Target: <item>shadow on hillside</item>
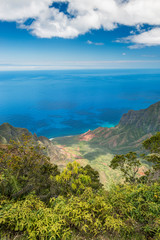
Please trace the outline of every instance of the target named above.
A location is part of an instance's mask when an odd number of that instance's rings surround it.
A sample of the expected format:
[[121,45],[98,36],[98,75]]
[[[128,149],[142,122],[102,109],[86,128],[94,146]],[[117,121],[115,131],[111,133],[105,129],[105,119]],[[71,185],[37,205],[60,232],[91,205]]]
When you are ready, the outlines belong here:
[[94,150],[93,151],[87,152],[82,150],[80,151],[84,158],[90,160],[88,161],[93,161],[97,159],[98,157],[103,156],[104,156],[108,153],[110,153],[106,150],[108,149],[98,148],[92,145],[88,144],[90,149]]
[[78,141],[76,137],[75,137],[59,137],[61,138],[57,138],[53,140],[52,139],[52,143],[55,145],[65,145],[67,147],[72,147],[72,146],[77,144],[78,146],[79,140]]

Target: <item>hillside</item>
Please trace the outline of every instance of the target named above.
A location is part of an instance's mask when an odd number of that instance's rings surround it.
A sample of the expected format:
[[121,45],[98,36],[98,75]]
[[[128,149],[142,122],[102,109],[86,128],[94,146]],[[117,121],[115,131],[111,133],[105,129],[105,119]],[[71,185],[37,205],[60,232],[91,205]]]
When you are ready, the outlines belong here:
[[29,136],[33,144],[38,144],[37,143],[44,147],[45,147],[45,151],[48,156],[49,154],[52,163],[61,162],[66,161],[67,159],[64,151],[58,147],[52,144],[52,142],[47,138],[43,136],[37,137],[37,135],[35,134],[30,133],[27,129],[23,128],[14,127],[8,123],[2,123],[4,124],[0,125],[0,146],[3,147],[11,142],[9,141],[12,140],[13,140],[17,142],[22,142],[22,135]]
[[[119,171],[112,170],[109,166],[111,161],[115,154],[124,154],[130,151],[135,151],[140,153],[144,151],[142,147],[142,142],[151,136],[158,131],[160,131],[160,102],[157,102],[149,107],[149,108],[137,111],[131,110],[127,113],[123,115],[118,125],[112,128],[108,128],[100,127],[92,131],[90,130],[85,133],[80,135],[56,138],[52,140],[53,144],[64,150],[66,152],[66,156],[70,156],[71,160],[75,160],[82,165],[89,164],[95,169],[99,171],[101,181],[107,189],[113,182],[116,183],[121,180],[121,175]],[[143,166],[138,174],[142,175],[148,166],[147,162],[143,162]]]
[[[27,129],[20,128],[16,128],[7,123],[2,124],[0,127],[0,144],[8,144],[11,138],[16,141],[21,141],[22,134],[24,134],[31,137],[32,141],[46,147],[46,153],[50,156],[51,162],[56,164],[62,169],[66,166],[68,162],[76,161],[83,166],[89,164],[95,169],[99,171],[100,175],[101,182],[104,183],[107,189],[113,182],[118,182],[121,180],[121,176],[120,172],[112,169],[109,166],[114,154],[126,153],[130,151],[137,151],[141,152],[143,150],[141,143],[146,139],[158,131],[160,131],[160,102],[155,103],[148,108],[143,110],[135,111],[131,110],[127,113],[123,115],[118,125],[112,128],[108,128],[100,127],[92,131],[90,130],[82,135],[64,137],[56,138],[51,141],[47,138],[42,136],[37,138],[36,134],[32,135]],[[148,165],[144,161],[143,167],[139,173],[141,176]]]
[[56,142],[60,144],[64,144],[68,146],[74,143],[82,142],[86,142],[92,147],[97,147],[104,148],[110,153],[127,153],[128,151],[141,150],[141,143],[146,139],[158,131],[160,131],[160,102],[157,102],[146,109],[135,111],[131,110],[127,113],[123,115],[118,125],[114,127],[110,128],[104,127],[100,127],[92,131],[90,130],[83,134],[76,136],[57,138],[53,140],[54,144]]

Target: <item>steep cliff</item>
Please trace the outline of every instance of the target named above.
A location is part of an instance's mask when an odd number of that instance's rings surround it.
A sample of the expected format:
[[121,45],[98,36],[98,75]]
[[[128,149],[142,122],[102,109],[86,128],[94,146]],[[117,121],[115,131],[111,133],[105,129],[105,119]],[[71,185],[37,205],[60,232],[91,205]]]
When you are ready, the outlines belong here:
[[118,125],[112,128],[100,127],[92,131],[89,131],[83,134],[76,136],[64,138],[58,138],[53,140],[61,144],[67,144],[80,141],[86,141],[92,147],[96,146],[102,148],[100,147],[106,148],[107,151],[111,153],[125,153],[129,151],[133,151],[136,150],[141,151],[141,143],[146,139],[152,135],[160,130],[160,102],[158,102],[145,109],[136,111],[132,110],[127,113],[123,115]]

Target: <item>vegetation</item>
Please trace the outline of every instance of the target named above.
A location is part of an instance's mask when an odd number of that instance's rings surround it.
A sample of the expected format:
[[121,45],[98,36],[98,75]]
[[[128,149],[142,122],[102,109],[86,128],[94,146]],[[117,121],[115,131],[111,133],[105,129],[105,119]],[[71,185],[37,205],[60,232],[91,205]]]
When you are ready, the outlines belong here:
[[[101,183],[103,183],[104,187],[109,190],[110,187],[114,184],[115,184],[119,183],[122,178],[122,174],[121,174],[120,170],[114,170],[109,167],[110,163],[110,162],[114,156],[115,155],[107,153],[107,149],[103,146],[100,148],[96,146],[95,147],[91,146],[90,146],[89,142],[81,141],[76,143],[72,138],[72,141],[68,145],[69,139],[68,142],[61,142],[62,145],[58,145],[66,154],[66,161],[62,160],[56,161],[56,164],[62,169],[66,166],[68,162],[72,162],[76,161],[80,163],[80,165],[84,166],[89,165],[93,169],[94,169],[99,172],[98,173],[100,177]],[[56,142],[54,146],[58,146]]]
[[160,168],[160,163],[158,159],[160,146],[160,134],[158,133],[143,143],[145,149],[151,151],[144,156],[146,160],[151,161],[152,165],[150,172],[146,177],[149,180],[143,181],[137,176],[137,172],[141,164],[136,154],[131,152],[125,155],[116,155],[111,162],[110,167],[120,170],[126,181],[122,184],[114,185],[109,191],[105,190],[100,182],[98,172],[88,165],[84,167],[77,162],[69,163],[65,169],[60,172],[56,165],[52,165],[41,147],[33,144],[27,139],[20,143],[13,142],[9,145],[1,148],[0,155],[0,239],[16,239],[49,240],[102,239],[111,240],[126,239],[141,240],[160,239],[160,184],[159,177],[151,177],[151,172],[156,173]]
[[124,155],[116,155],[112,160],[110,166],[111,168],[116,169],[118,168],[123,174],[123,177],[125,177],[126,182],[133,183],[135,183],[138,179],[137,175],[139,168],[141,165],[141,163],[139,159],[137,159],[137,154],[134,152],[129,152],[128,154]]
[[144,156],[145,159],[153,164],[154,171],[155,170],[160,170],[160,132],[158,132],[158,133],[150,138],[143,142],[143,145],[146,150],[149,150],[150,154],[146,156]]
[[[32,143],[28,137],[23,137],[23,143],[18,143],[14,141],[4,149],[1,149],[0,154],[0,190],[1,194],[7,197],[12,198],[18,198],[30,193],[31,192],[35,191],[36,195],[42,198],[47,198],[47,196],[51,197],[52,188],[55,181],[55,177],[59,172],[57,166],[51,164],[47,156],[43,153],[43,149],[39,145],[33,146]],[[52,179],[49,178],[52,176]]]

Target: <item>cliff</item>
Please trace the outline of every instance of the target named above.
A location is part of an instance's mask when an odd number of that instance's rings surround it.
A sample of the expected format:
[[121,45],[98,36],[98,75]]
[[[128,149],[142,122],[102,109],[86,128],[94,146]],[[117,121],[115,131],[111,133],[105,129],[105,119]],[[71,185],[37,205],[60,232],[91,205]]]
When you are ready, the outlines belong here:
[[148,138],[160,130],[160,102],[158,102],[145,109],[136,111],[132,110],[128,111],[128,113],[124,114],[121,119],[118,125],[112,128],[100,127],[92,131],[89,131],[83,134],[76,136],[70,137],[70,139],[64,137],[55,139],[56,143],[62,144],[73,143],[73,141],[77,143],[80,141],[86,141],[92,147],[96,147],[105,148],[107,152],[114,153],[125,153],[129,151],[141,151],[141,144],[144,140]]
[[32,135],[27,129],[23,128],[18,128],[14,127],[7,123],[2,124],[0,127],[0,144],[8,144],[11,139],[16,141],[20,141],[23,134],[31,137],[31,140],[39,143],[46,147],[48,153],[51,158],[51,161],[56,162],[60,160],[70,160],[70,156],[66,154],[64,145],[67,146],[75,144],[79,144],[81,142],[87,142],[91,148],[102,148],[107,152],[115,154],[116,153],[126,153],[129,151],[141,151],[141,144],[144,140],[148,138],[160,130],[160,102],[158,102],[145,109],[139,110],[137,111],[131,110],[127,113],[123,115],[118,125],[112,128],[100,127],[92,131],[90,130],[83,134],[75,136],[64,137],[56,138],[52,142],[47,138],[42,136],[37,138],[36,134]]

